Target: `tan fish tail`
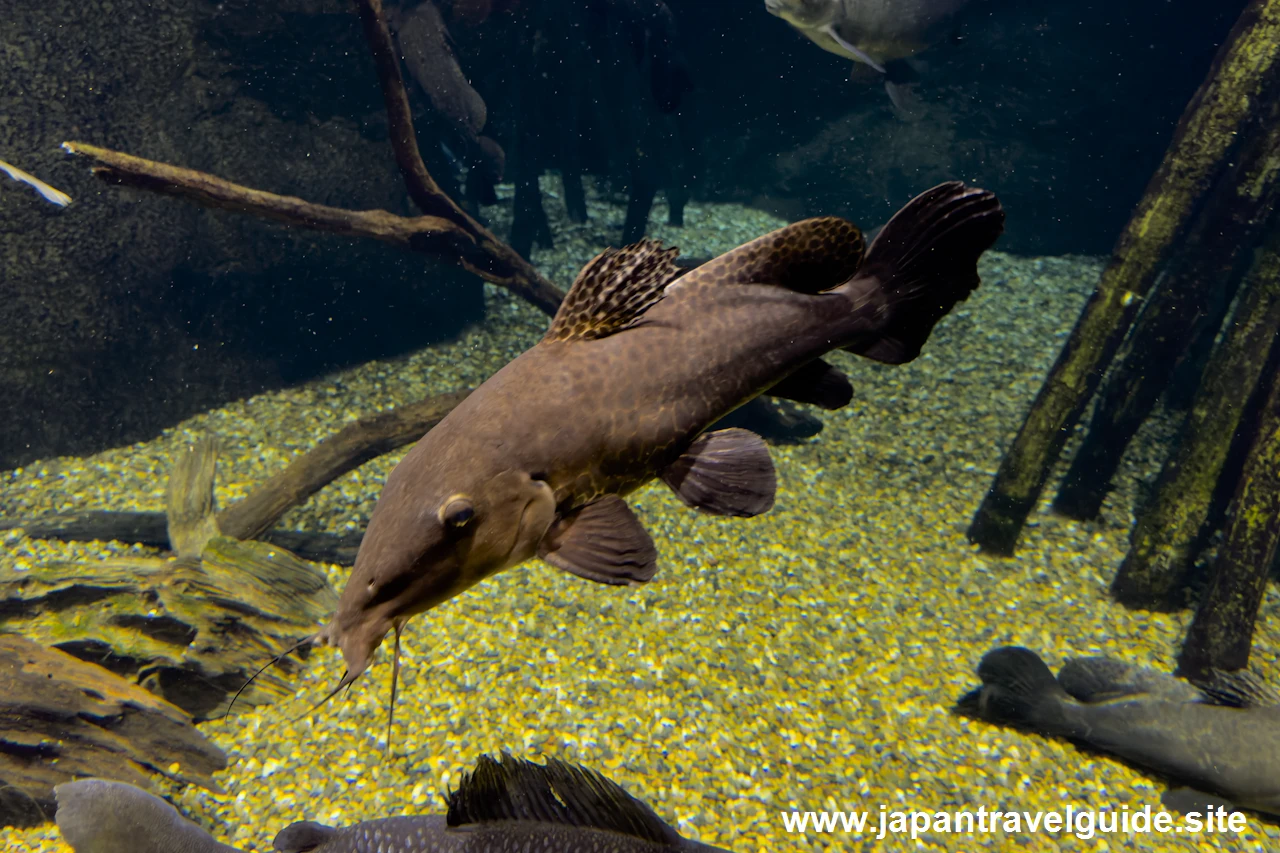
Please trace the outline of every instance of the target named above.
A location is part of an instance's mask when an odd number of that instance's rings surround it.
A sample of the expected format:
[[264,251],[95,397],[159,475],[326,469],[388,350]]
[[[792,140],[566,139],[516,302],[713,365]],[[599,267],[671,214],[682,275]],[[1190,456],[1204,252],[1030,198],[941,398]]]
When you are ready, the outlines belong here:
[[867,251],[866,257],[853,280],[843,287],[854,296],[873,290],[883,299],[884,316],[879,326],[881,334],[846,346],[848,350],[884,363],[900,364],[916,358],[935,324],[978,286],[977,260],[1002,234],[1005,215],[998,199],[989,191],[969,187],[958,181],[938,185],[913,199],[886,224]]

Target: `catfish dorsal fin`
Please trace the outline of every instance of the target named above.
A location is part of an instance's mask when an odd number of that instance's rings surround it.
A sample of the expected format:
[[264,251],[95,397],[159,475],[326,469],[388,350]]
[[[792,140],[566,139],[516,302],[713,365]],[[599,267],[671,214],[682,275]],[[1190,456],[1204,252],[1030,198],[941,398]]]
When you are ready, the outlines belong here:
[[681,839],[677,832],[654,813],[650,807],[601,774],[551,758],[545,766],[516,758],[504,752],[499,760],[483,754],[472,772],[463,774],[458,789],[448,796],[447,826],[452,827],[501,821],[533,821],[591,828],[616,832],[659,844],[675,844]]
[[602,338],[630,327],[650,308],[663,297],[667,285],[683,272],[675,263],[677,248],[663,249],[657,241],[645,240],[620,249],[607,248],[584,266],[558,310],[543,341],[561,341]]
[[800,221],[761,236],[709,261],[684,275],[677,286],[684,287],[699,283],[722,284],[769,284],[804,293],[817,293],[839,286],[853,277],[863,259],[865,244],[860,230],[850,222],[837,217],[823,217]]

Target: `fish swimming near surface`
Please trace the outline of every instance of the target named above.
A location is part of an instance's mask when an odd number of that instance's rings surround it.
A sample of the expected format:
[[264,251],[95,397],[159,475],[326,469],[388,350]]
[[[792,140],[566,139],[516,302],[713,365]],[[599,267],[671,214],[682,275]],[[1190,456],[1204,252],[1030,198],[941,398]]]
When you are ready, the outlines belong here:
[[957,15],[971,0],[764,0],[767,11],[789,23],[806,37],[827,51],[869,66],[885,76],[886,89],[897,107],[906,108],[900,84],[905,82],[901,66],[894,67],[890,63],[912,57],[942,40],[953,27]]
[[1024,727],[1049,736],[1068,738],[1186,784],[1193,790],[1176,790],[1166,796],[1166,805],[1183,810],[1207,802],[1211,794],[1225,798],[1235,806],[1280,815],[1280,695],[1248,673],[1219,673],[1197,686],[1169,675],[1104,657],[1072,658],[1065,663],[1056,678],[1036,653],[1021,647],[1001,647],[986,654],[977,668],[983,686],[961,698],[956,711],[992,722]]
[[[338,829],[312,821],[298,821],[282,829],[274,839],[273,848],[284,853],[505,853],[530,850],[564,853],[715,853],[721,849],[683,838],[645,804],[605,777],[590,770],[553,759],[541,765],[504,755],[500,760],[482,756],[473,773],[464,774],[458,789],[447,796],[447,814],[395,817],[366,821]],[[55,819],[63,837],[76,853],[241,853],[236,848],[217,842],[209,833],[185,818],[168,802],[130,784],[90,778],[56,786],[57,809]]]
[[[716,515],[746,517],[766,512],[774,503],[775,475],[767,446],[757,434],[734,428],[703,432],[717,420],[764,393],[836,410],[850,401],[850,380],[820,356],[839,347],[891,365],[915,359],[936,323],[979,284],[976,261],[1003,231],[1004,212],[994,194],[953,181],[928,190],[898,212],[866,251],[858,228],[839,218],[810,219],[772,232],[685,273],[674,262],[676,251],[648,241],[601,253],[583,268],[543,339],[485,381],[411,449],[391,473],[376,504],[336,613],[326,627],[303,643],[339,646],[348,669],[330,697],[360,676],[389,631],[399,632],[410,616],[432,609],[494,574],[536,556],[565,572],[606,584],[643,584],[657,572],[656,546],[623,497],[658,477],[687,505]],[[399,661],[393,660],[392,695]]]
[[0,159],[0,170],[16,181],[29,185],[47,201],[59,207],[66,207],[72,202],[72,198],[67,194],[55,188],[27,172]]

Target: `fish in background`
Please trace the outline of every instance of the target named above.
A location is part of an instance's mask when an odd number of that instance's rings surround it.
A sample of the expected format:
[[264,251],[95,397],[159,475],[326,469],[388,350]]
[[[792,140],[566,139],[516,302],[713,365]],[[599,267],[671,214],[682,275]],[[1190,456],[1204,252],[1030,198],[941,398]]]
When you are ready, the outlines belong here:
[[[282,853],[508,853],[525,850],[592,853],[726,853],[721,849],[683,838],[644,803],[601,774],[553,759],[543,766],[504,755],[498,760],[482,755],[474,771],[463,775],[458,789],[447,796],[447,814],[390,817],[337,828],[311,821],[298,821],[280,830],[272,847]],[[64,839],[78,853],[242,853],[238,849],[221,843],[160,798],[127,783],[88,778],[56,786],[56,822]]]
[[960,698],[956,712],[990,722],[1026,728],[1042,734],[1077,741],[1188,785],[1190,789],[1176,789],[1165,794],[1164,803],[1172,809],[1191,812],[1225,800],[1234,806],[1280,816],[1280,695],[1249,673],[1218,673],[1195,685],[1163,673],[1105,657],[1083,657],[1066,660],[1056,679],[1040,657],[1026,648],[1011,646],[994,649],[985,655],[976,670],[984,685]]
[[906,61],[940,41],[953,31],[956,17],[972,0],[764,0],[767,11],[789,23],[802,34],[827,51],[869,66],[883,76],[887,93],[901,116],[909,117],[917,111],[906,88],[915,78],[914,71]]
[[44,182],[27,172],[0,159],[0,170],[16,181],[29,185],[47,201],[59,207],[65,207],[73,201],[70,196]]

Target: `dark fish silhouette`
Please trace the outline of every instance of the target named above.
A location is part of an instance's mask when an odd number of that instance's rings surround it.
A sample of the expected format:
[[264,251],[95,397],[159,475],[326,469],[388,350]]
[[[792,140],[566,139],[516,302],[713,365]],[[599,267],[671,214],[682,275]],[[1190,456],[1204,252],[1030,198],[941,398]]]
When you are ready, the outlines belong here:
[[[1184,783],[1199,791],[1223,796],[1236,806],[1280,815],[1280,697],[1247,674],[1218,674],[1199,688],[1172,676],[1101,656],[1067,660],[1056,679],[1036,653],[1021,647],[1001,647],[986,654],[977,669],[984,686],[962,697],[956,710],[988,721],[1025,727],[1047,735],[1072,739]],[[1177,793],[1177,808],[1207,800]]]
[[803,35],[825,50],[871,67],[884,76],[886,89],[895,106],[907,113],[911,112],[910,103],[902,87],[915,73],[902,62],[940,41],[953,27],[956,16],[971,0],[764,0],[767,11],[789,23]]
[[785,20],[823,49],[868,65],[884,74],[887,62],[912,56],[942,39],[958,14],[971,0],[764,0],[768,12]]
[[849,379],[819,357],[840,346],[884,363],[903,363],[916,357],[936,322],[978,285],[977,258],[999,237],[1005,215],[994,194],[955,182],[938,186],[911,201],[887,224],[865,254],[858,228],[836,217],[803,221],[764,236],[678,277],[674,253],[649,242],[603,252],[583,269],[543,340],[490,377],[419,442],[394,469],[377,503],[333,621],[311,641],[340,646],[348,668],[340,688],[358,677],[388,632],[494,574],[536,556],[569,573],[607,584],[643,583],[658,570],[654,543],[622,498],[656,477],[662,478],[687,505],[718,515],[753,517],[774,504],[775,477],[767,446],[756,434],[741,429],[703,430],[762,392],[835,409],[850,401]]
[[[715,853],[716,848],[683,838],[644,803],[598,773],[552,759],[544,766],[503,755],[500,761],[482,755],[474,772],[463,776],[459,788],[448,796],[448,814],[384,818],[337,829],[311,821],[295,822],[278,833],[272,846],[283,853],[381,853],[516,853],[530,850],[575,853]],[[162,799],[126,783],[89,778],[56,786],[58,828],[76,853],[241,853],[237,849],[220,843]]]

